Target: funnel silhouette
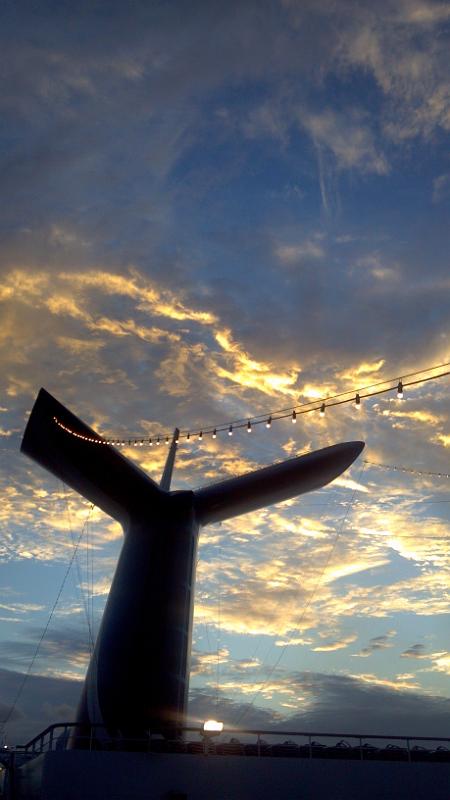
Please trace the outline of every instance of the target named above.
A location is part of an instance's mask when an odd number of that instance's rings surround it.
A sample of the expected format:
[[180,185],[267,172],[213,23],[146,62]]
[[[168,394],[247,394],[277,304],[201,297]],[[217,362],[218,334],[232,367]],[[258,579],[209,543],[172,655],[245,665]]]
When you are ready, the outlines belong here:
[[189,676],[196,555],[199,529],[207,524],[224,520],[322,487],[344,472],[362,451],[365,443],[356,441],[338,444],[193,491],[169,491],[175,458],[177,429],[170,447],[160,486],[42,388],[26,427],[21,447],[23,452],[122,524],[125,537],[86,678],[77,716],[80,730],[87,731],[92,723],[104,725],[110,737],[141,738],[151,729],[173,737],[185,723]]

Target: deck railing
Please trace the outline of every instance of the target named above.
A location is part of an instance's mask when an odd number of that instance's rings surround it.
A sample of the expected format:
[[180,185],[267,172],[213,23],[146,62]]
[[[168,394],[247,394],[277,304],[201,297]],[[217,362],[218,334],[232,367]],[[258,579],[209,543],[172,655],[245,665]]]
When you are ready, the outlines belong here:
[[186,727],[182,729],[183,736],[176,739],[165,738],[157,732],[149,731],[145,736],[138,738],[118,737],[102,725],[91,725],[87,732],[80,733],[80,727],[74,722],[64,722],[51,725],[26,744],[17,746],[15,750],[29,757],[56,750],[75,749],[112,751],[143,752],[151,754],[166,753],[198,754],[210,757],[225,755],[267,757],[326,758],[338,758],[377,761],[408,761],[450,762],[450,737],[440,737],[399,735],[315,732],[225,728],[220,735],[207,734],[199,727]]

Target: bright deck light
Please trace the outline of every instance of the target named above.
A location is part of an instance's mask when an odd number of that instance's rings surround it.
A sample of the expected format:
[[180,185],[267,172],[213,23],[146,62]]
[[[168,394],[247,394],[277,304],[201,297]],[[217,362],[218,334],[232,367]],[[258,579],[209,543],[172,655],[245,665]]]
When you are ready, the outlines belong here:
[[211,719],[204,722],[203,729],[206,732],[220,733],[223,729],[223,723],[215,720]]

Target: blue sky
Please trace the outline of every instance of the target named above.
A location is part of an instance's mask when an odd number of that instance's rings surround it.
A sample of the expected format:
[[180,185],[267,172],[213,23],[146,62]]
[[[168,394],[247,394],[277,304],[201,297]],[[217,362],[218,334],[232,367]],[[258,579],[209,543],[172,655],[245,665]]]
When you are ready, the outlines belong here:
[[[82,529],[79,553],[6,734],[10,738],[26,737],[55,719],[72,717],[89,654],[88,622],[97,628],[121,543],[121,530],[96,509],[85,526],[89,506],[18,453],[21,434],[40,385],[103,433],[152,435],[178,426],[192,430],[301,403],[450,361],[448,231],[450,188],[449,6],[439,2],[301,2],[282,0],[264,3],[2,3],[2,75],[0,146],[1,199],[0,232],[1,373],[0,420],[3,495],[0,544],[2,712],[6,714],[23,672],[27,670]],[[191,713],[196,720],[213,709],[231,722],[340,727],[444,735],[449,720],[449,484],[445,479],[382,470],[359,462],[336,484],[313,495],[206,529],[202,534],[198,570]],[[402,404],[388,395],[366,402],[359,416],[350,405],[275,426],[179,447],[175,487],[195,486],[346,439],[365,439],[367,460],[432,472],[447,471],[450,444],[448,378],[411,388]],[[164,452],[134,447],[124,451],[157,478],[162,468]]]

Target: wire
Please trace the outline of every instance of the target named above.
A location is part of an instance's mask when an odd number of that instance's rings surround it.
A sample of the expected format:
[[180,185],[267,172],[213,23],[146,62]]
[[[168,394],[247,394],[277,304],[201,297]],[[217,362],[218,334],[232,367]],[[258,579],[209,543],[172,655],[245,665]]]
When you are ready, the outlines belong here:
[[437,472],[431,471],[417,470],[412,468],[395,465],[386,464],[374,462],[367,460],[362,460],[365,464],[383,469],[401,472],[411,474],[425,476],[429,476],[443,478],[447,479],[450,478],[450,474],[445,472]]
[[[62,480],[60,481],[69,525],[69,529],[72,545],[74,547],[75,559],[78,580],[78,584],[87,625],[88,635],[88,645],[91,656],[94,648],[94,641],[90,622],[89,611],[89,578],[87,578],[87,598],[83,588],[83,579],[81,567],[78,557],[78,547],[79,539],[76,544],[74,537],[70,505],[65,485]],[[86,531],[86,543],[89,529],[88,524],[90,513],[83,526],[83,532]]]
[[[216,638],[217,642],[217,652],[216,675],[216,707],[220,706],[219,705],[220,681],[220,657],[221,635],[221,592],[220,581],[218,578],[217,583],[217,634]],[[218,554],[218,561],[220,562],[221,545],[219,537]]]
[[[341,393],[323,398],[317,398],[308,402],[250,417],[243,418],[209,426],[201,426],[202,439],[206,434],[212,434],[215,439],[217,433],[244,428],[249,429],[249,424],[253,426],[265,424],[268,428],[268,419],[271,423],[281,419],[291,418],[295,419],[299,414],[304,414],[320,410],[323,416],[324,409],[355,402],[355,390],[351,389]],[[91,443],[105,445],[110,444],[136,446],[152,445],[152,437],[144,438],[140,435],[130,434],[120,437],[111,434],[87,436],[71,429],[60,420],[55,417],[54,422],[63,430],[81,440]],[[405,374],[401,380],[403,388],[420,384],[446,377],[450,375],[450,370],[434,375],[424,376],[424,373],[450,366],[449,362]],[[381,395],[392,391],[398,387],[397,378],[390,378],[359,388],[356,392],[361,400]],[[191,441],[200,435],[190,429],[182,428],[179,435]],[[170,434],[160,433],[159,438],[168,438]],[[404,380],[409,378],[415,378],[414,380]],[[419,375],[423,377],[416,378]]]
[[77,553],[78,547],[81,541],[84,531],[85,526],[95,505],[91,503],[87,518],[84,524],[73,551],[55,600],[51,609],[48,619],[40,637],[28,668],[24,675],[14,699],[5,719],[0,722],[3,730],[8,723],[22,694],[23,690],[30,675],[39,652],[40,648],[49,628],[52,618],[58,604]]
[[[340,525],[336,533],[335,537],[323,568],[306,604],[303,609],[302,615],[294,629],[299,630],[306,613],[314,599],[315,595],[321,584],[335,550],[339,538],[346,523],[350,510],[352,509],[357,489],[355,488],[346,509]],[[245,707],[234,724],[236,727],[247,714],[254,705],[255,701],[269,681],[281,661],[292,638],[291,636],[282,648],[280,653],[270,670],[264,681],[257,690],[250,702]],[[364,470],[364,461],[357,480],[358,484],[362,477]]]

